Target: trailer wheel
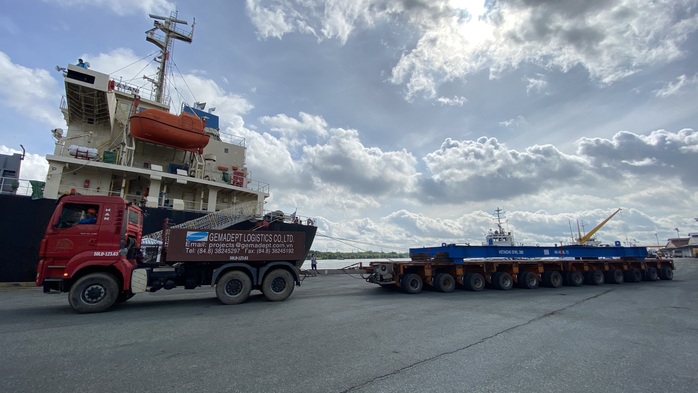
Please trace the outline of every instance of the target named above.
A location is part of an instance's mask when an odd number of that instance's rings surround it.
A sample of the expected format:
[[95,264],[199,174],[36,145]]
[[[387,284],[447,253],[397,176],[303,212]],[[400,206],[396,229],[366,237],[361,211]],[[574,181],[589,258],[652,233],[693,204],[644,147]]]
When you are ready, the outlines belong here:
[[604,275],[602,271],[598,270],[590,270],[587,274],[587,283],[591,285],[600,285],[604,284]]
[[485,287],[486,282],[483,276],[479,273],[466,273],[463,280],[465,289],[472,291],[482,291]]
[[574,270],[572,270],[567,272],[566,277],[566,285],[570,286],[574,286],[577,287],[583,285],[584,279],[584,278],[581,272]]
[[417,274],[411,273],[404,276],[401,281],[401,286],[403,290],[407,293],[412,294],[417,294],[421,292],[423,288],[423,283],[422,278]]
[[659,271],[659,278],[663,280],[672,280],[674,275],[673,269],[672,269],[668,267],[661,267]]
[[536,289],[539,285],[539,281],[538,277],[535,273],[531,272],[520,272],[518,276],[518,284],[520,288],[527,289]]
[[640,282],[642,278],[642,273],[639,269],[635,268],[631,268],[625,272],[625,281],[628,282],[634,282],[632,283]]
[[263,281],[262,288],[262,292],[267,299],[271,301],[282,301],[288,298],[293,293],[295,284],[291,273],[284,269],[276,269],[267,274]]
[[622,271],[618,269],[614,269],[607,272],[606,272],[605,276],[606,282],[613,284],[620,284],[624,283],[624,275]]
[[657,269],[655,268],[649,267],[643,271],[643,280],[650,281],[654,281],[659,280],[658,273]]
[[455,281],[454,277],[450,274],[446,273],[440,273],[436,275],[434,281],[435,287],[438,291],[446,293],[452,292],[455,288]]
[[559,271],[550,271],[548,272],[544,272],[542,276],[543,280],[543,284],[548,287],[557,288],[561,287],[563,283],[563,277]]
[[221,276],[221,277],[216,284],[216,295],[220,302],[227,305],[239,304],[245,301],[248,297],[251,291],[252,285],[251,280],[248,275],[241,271],[229,271]]
[[118,281],[112,275],[105,273],[92,273],[84,276],[77,280],[72,286],[69,293],[69,302],[71,307],[79,313],[96,313],[105,311],[115,304],[119,293]]
[[505,290],[510,290],[513,286],[513,280],[510,274],[506,272],[497,272],[493,274],[492,279],[493,284],[496,289]]

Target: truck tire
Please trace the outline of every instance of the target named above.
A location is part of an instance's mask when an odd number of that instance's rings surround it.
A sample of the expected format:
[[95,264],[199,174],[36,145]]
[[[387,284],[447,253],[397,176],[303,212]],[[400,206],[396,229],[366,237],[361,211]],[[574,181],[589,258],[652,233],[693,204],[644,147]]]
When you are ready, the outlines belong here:
[[563,277],[559,271],[550,271],[543,273],[543,284],[548,287],[554,288],[558,288],[562,286],[563,282]]
[[403,290],[407,293],[412,294],[417,294],[421,292],[423,288],[423,280],[418,274],[410,273],[403,276],[401,282],[401,286]]
[[565,284],[569,286],[573,286],[577,287],[583,285],[584,279],[584,277],[582,273],[578,271],[575,270],[571,270],[566,273],[566,282]]
[[650,267],[644,270],[643,271],[643,280],[648,281],[654,281],[659,280],[658,273],[657,269],[655,268]]
[[479,273],[466,273],[463,280],[464,284],[464,288],[471,291],[482,291],[485,287],[486,282],[483,276]]
[[455,288],[455,281],[454,277],[450,274],[446,273],[438,273],[434,280],[434,286],[438,291],[446,293],[452,292]]
[[625,281],[627,282],[631,282],[636,283],[641,281],[642,277],[642,273],[639,269],[635,268],[631,268],[625,272]]
[[518,276],[518,286],[523,289],[536,289],[539,285],[539,281],[538,277],[535,273],[531,272],[520,272]]
[[72,286],[69,292],[69,303],[72,308],[79,313],[96,313],[105,311],[115,304],[119,293],[119,286],[117,281],[111,274],[103,273],[92,273],[84,276],[77,280]]
[[216,284],[216,295],[220,302],[227,305],[239,304],[243,302],[248,298],[252,288],[251,278],[245,273],[241,271],[229,271],[221,276]]
[[604,275],[602,271],[598,270],[590,270],[587,274],[587,284],[594,285],[600,285],[604,284]]
[[661,267],[659,271],[659,278],[662,280],[672,280],[674,275],[673,273],[673,269],[672,269],[668,267]]
[[622,271],[618,269],[612,269],[614,270],[607,271],[605,275],[605,281],[612,284],[620,284],[624,283],[624,275]]
[[262,287],[262,291],[265,297],[270,301],[282,301],[288,298],[293,293],[295,284],[294,280],[290,272],[284,269],[275,269],[267,274],[263,281]]
[[513,280],[510,274],[506,272],[497,272],[492,275],[492,281],[495,288],[501,290],[510,290],[513,286]]

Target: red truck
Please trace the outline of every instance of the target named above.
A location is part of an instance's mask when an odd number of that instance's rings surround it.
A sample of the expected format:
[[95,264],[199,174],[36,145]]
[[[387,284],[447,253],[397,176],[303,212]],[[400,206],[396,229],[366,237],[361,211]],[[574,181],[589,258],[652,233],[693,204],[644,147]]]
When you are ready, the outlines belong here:
[[[270,301],[284,301],[301,282],[299,271],[315,236],[315,226],[282,223],[273,230],[230,230],[169,229],[163,234],[164,244],[157,246],[158,252],[152,253],[142,246],[143,213],[139,207],[119,197],[70,195],[60,198],[48,225],[40,246],[36,285],[43,287],[45,293],[68,292],[70,306],[79,313],[102,312],[140,292],[151,292],[183,286],[186,290],[206,285],[215,287],[216,296],[223,304],[237,304],[245,301],[252,290],[260,290]],[[89,217],[95,212],[96,218]]]

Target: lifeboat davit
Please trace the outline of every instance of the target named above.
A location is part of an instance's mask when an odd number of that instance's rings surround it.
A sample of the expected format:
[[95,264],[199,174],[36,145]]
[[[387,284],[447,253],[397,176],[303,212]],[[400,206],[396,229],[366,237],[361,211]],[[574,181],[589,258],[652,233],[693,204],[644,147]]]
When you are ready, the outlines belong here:
[[172,114],[158,109],[145,109],[130,117],[130,133],[134,138],[145,141],[194,152],[203,153],[203,148],[208,144],[210,136],[204,131],[204,123],[200,118],[187,112],[183,112],[179,115]]

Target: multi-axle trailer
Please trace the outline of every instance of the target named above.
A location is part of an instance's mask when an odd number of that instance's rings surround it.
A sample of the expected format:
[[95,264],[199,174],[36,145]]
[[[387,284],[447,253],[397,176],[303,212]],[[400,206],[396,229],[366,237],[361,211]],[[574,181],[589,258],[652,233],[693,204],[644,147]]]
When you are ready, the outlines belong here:
[[574,246],[546,247],[520,246],[477,246],[445,244],[439,247],[410,248],[411,261],[391,262],[373,262],[367,270],[368,276],[367,281],[386,287],[397,287],[412,294],[421,292],[425,285],[442,292],[451,292],[458,286],[474,291],[480,291],[489,284],[496,289],[507,290],[516,285],[522,288],[533,289],[539,286],[558,287],[562,285],[579,286],[584,284],[597,285],[608,283],[638,282],[644,280],[672,280],[675,266],[672,260],[647,258],[647,249],[640,247],[596,247]]

